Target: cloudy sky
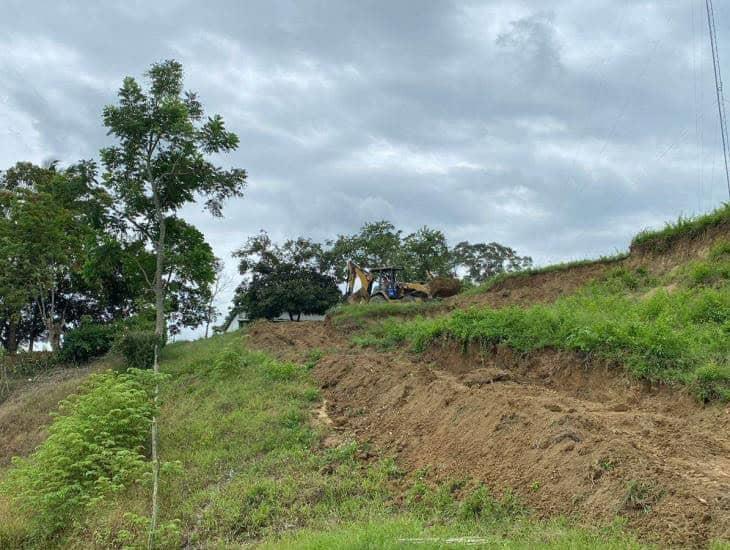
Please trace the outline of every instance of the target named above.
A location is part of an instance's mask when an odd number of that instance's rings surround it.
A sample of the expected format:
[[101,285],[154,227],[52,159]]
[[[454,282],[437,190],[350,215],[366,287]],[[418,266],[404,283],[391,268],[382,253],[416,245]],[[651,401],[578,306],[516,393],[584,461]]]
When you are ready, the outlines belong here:
[[[223,162],[248,169],[250,183],[245,198],[228,203],[223,220],[210,219],[195,205],[185,215],[203,230],[217,253],[234,268],[229,253],[250,235],[263,227],[278,239],[302,234],[321,239],[356,230],[363,222],[386,218],[409,231],[425,224],[442,229],[453,243],[460,240],[504,242],[541,263],[597,256],[625,249],[634,233],[678,216],[707,211],[727,200],[704,1],[459,1],[216,1],[37,2],[4,0],[0,28],[0,169],[24,160],[96,158],[99,148],[109,142],[101,123],[101,108],[112,101],[124,75],[141,77],[152,61],[175,57],[185,66],[187,87],[198,92],[209,113],[219,112],[241,139],[241,148]],[[730,7],[715,1],[721,60],[730,83]]]

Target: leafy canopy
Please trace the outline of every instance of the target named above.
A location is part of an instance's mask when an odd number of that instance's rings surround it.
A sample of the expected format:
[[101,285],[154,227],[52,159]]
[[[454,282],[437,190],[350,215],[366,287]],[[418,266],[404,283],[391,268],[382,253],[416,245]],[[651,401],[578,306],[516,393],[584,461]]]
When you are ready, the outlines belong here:
[[104,183],[113,192],[124,218],[150,236],[160,213],[175,212],[188,202],[194,202],[198,195],[204,196],[206,208],[215,216],[221,216],[222,201],[230,197],[239,196],[242,192],[246,177],[245,171],[237,168],[226,169],[216,166],[206,157],[211,154],[231,152],[238,147],[239,141],[235,133],[227,131],[220,115],[205,118],[203,108],[195,92],[183,92],[183,67],[178,61],[169,60],[153,64],[147,75],[151,84],[146,94],[134,78],[126,77],[118,93],[119,104],[104,107],[103,120],[109,134],[115,136],[119,143],[101,150],[101,158],[105,168]]

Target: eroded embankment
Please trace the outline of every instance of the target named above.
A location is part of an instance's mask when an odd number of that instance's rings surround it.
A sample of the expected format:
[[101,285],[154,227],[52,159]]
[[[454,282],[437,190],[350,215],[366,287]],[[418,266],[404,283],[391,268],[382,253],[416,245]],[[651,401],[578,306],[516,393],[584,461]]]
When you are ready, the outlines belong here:
[[[619,515],[628,518],[629,524],[648,540],[683,546],[702,546],[715,539],[730,539],[730,409],[726,404],[702,405],[686,390],[653,385],[632,379],[621,366],[571,352],[542,349],[521,355],[503,346],[463,351],[457,344],[435,343],[420,355],[401,349],[387,351],[353,346],[350,333],[361,322],[354,318],[348,323],[257,324],[249,330],[252,344],[289,360],[305,362],[313,349],[323,356],[312,371],[322,388],[335,429],[372,443],[381,453],[394,454],[411,471],[427,467],[433,479],[469,477],[484,481],[497,490],[511,488],[540,515],[575,514],[584,519],[607,522]],[[691,261],[706,258],[714,242],[730,237],[730,229],[723,225],[671,243],[670,249],[642,244],[624,258],[506,278],[485,292],[459,296],[425,312],[428,316],[471,306],[498,307],[552,302],[619,268],[643,271],[663,285]],[[363,317],[365,325],[376,320]]]
[[328,413],[338,430],[346,430],[362,441],[369,441],[384,454],[394,453],[409,470],[428,468],[435,479],[473,477],[497,489],[513,488],[527,504],[543,515],[578,513],[582,518],[609,521],[619,514],[648,539],[679,545],[698,545],[730,535],[730,412],[725,406],[702,407],[682,392],[646,387],[603,365],[587,365],[575,354],[546,351],[521,358],[504,349],[485,355],[442,349],[418,357],[402,351],[379,352],[351,347],[345,336],[325,324],[301,323],[293,324],[258,324],[249,332],[252,343],[282,357],[304,362],[309,349],[322,350],[325,354],[313,371],[329,404]]

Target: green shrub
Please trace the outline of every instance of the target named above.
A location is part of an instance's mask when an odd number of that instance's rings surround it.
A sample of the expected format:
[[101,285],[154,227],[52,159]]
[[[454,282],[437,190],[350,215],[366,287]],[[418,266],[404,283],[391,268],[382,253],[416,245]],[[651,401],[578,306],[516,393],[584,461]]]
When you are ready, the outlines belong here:
[[122,355],[125,360],[125,368],[144,369],[152,369],[154,361],[155,346],[158,345],[158,353],[162,345],[162,341],[152,331],[131,331],[122,335],[115,343],[114,347],[116,351]]
[[266,377],[273,381],[281,382],[293,380],[302,369],[302,368],[292,363],[286,363],[275,361],[268,361],[265,365],[265,369]]
[[695,371],[695,378],[696,392],[699,399],[706,402],[718,399],[730,401],[730,366],[711,363],[700,368]]
[[20,352],[13,355],[5,355],[0,358],[0,371],[4,371],[10,376],[31,376],[48,370],[56,366],[60,363],[58,354],[51,352]]
[[32,516],[35,535],[42,538],[50,536],[68,526],[77,513],[96,504],[107,495],[118,491],[140,479],[147,466],[144,449],[153,412],[151,394],[154,378],[153,374],[140,371],[131,371],[123,375],[111,372],[92,376],[84,385],[81,393],[61,402],[60,411],[50,427],[47,440],[27,459],[16,459],[2,490],[13,497],[20,509]]
[[100,324],[85,320],[77,327],[67,332],[64,336],[62,348],[59,353],[61,362],[79,364],[85,363],[92,359],[106,354],[112,348],[118,327],[111,324]]
[[214,360],[211,367],[213,372],[220,375],[226,375],[234,373],[244,364],[244,358],[239,350],[241,346],[229,345],[220,352]]

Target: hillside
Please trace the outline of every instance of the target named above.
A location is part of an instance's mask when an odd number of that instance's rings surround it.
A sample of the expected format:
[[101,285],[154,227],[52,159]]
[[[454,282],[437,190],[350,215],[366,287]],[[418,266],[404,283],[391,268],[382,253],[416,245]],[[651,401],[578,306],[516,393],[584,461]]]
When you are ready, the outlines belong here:
[[[173,344],[164,349],[160,419],[163,477],[158,547],[263,547],[340,548],[467,546],[621,548],[650,544],[705,547],[730,541],[730,207],[638,237],[627,255],[506,276],[444,302],[343,307],[332,313],[326,323],[256,323],[246,331],[192,343]],[[145,547],[150,488],[146,477],[129,478],[94,497],[60,516],[40,499],[23,509],[17,481],[39,479],[38,467],[64,450],[30,452],[47,435],[49,403],[78,390],[77,405],[63,408],[64,430],[50,428],[56,440],[73,428],[86,399],[102,405],[121,382],[136,399],[144,395],[144,381],[106,373],[82,382],[87,372],[63,370],[17,388],[0,407],[0,435],[16,444],[0,446],[0,547]],[[9,453],[30,457],[24,478],[8,462]],[[144,414],[129,416],[128,433],[145,433]],[[104,425],[84,417],[83,429],[93,431]],[[104,421],[118,417],[119,407],[111,403]],[[89,370],[101,372],[109,363],[100,362]],[[20,409],[35,421],[21,421]]]

